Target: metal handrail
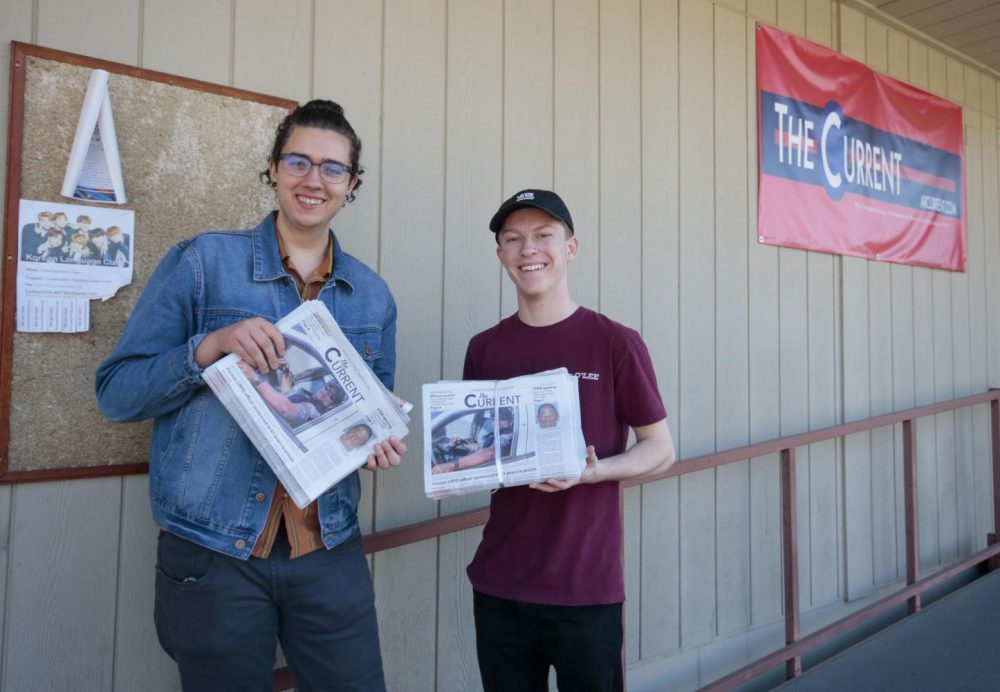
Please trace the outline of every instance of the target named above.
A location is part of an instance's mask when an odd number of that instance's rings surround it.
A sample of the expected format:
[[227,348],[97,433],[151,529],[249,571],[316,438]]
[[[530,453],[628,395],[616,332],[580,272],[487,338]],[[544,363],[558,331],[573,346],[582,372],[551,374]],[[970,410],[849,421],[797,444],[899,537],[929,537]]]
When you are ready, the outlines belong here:
[[[783,583],[785,618],[786,646],[702,688],[714,691],[729,690],[784,661],[788,679],[802,673],[801,657],[804,652],[904,601],[908,603],[908,614],[919,612],[921,593],[964,570],[986,561],[1000,561],[1000,545],[994,532],[988,536],[988,548],[926,579],[919,579],[917,515],[916,433],[914,422],[920,418],[989,402],[991,407],[992,453],[995,532],[1000,525],[1000,390],[994,389],[979,394],[883,415],[704,455],[677,462],[667,471],[621,482],[623,489],[779,452],[781,473]],[[805,637],[801,637],[797,548],[797,517],[795,503],[795,460],[796,448],[890,425],[902,422],[906,540],[907,587]],[[365,553],[370,554],[438,537],[485,524],[489,516],[489,508],[479,508],[366,535],[363,539]],[[291,678],[287,667],[275,672],[275,690],[284,690]]]

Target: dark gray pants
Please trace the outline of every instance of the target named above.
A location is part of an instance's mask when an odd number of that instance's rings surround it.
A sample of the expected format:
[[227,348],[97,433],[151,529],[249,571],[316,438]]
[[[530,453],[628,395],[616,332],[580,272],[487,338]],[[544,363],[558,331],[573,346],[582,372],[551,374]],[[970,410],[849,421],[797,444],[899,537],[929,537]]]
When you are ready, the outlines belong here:
[[300,691],[351,690],[381,692],[385,689],[378,637],[373,590],[359,535],[330,550],[321,549],[291,561],[287,539],[282,530],[270,558],[243,561],[205,548],[163,531],[159,537],[154,616],[161,645],[178,664],[185,692],[270,692],[277,639],[281,644]]

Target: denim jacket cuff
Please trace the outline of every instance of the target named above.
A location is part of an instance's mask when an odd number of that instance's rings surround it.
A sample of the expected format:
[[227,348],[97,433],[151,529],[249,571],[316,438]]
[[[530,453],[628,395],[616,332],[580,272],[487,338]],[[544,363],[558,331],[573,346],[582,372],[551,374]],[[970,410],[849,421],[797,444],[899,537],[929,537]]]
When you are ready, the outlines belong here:
[[206,335],[204,333],[195,335],[188,340],[187,357],[187,362],[185,363],[184,378],[201,381],[204,369],[197,364],[195,360],[195,353]]

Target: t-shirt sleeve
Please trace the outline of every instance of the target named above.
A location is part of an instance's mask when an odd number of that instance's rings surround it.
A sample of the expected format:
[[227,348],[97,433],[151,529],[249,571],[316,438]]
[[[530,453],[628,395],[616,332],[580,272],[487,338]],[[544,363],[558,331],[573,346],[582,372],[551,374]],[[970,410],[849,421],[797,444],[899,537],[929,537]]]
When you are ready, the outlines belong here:
[[481,368],[482,339],[481,336],[475,336],[470,341],[467,347],[463,371],[463,380],[476,380],[481,379],[479,375]]
[[627,330],[621,339],[617,340],[615,346],[615,402],[617,417],[633,428],[649,425],[664,419],[667,414],[658,390],[655,373],[647,348],[638,333],[632,330]]

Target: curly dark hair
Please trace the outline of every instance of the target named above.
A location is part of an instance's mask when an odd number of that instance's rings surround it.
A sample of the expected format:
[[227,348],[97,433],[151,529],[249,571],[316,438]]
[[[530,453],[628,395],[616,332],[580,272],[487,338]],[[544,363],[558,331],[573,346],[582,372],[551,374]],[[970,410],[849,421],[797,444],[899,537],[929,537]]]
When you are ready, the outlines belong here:
[[[342,107],[334,101],[315,99],[298,106],[284,118],[277,128],[274,143],[268,161],[277,162],[292,130],[296,127],[311,127],[333,131],[345,137],[351,143],[351,175],[356,181],[354,188],[347,196],[346,202],[354,201],[357,191],[362,185],[361,177],[365,172],[360,162],[362,144],[360,139],[346,118]],[[268,167],[259,174],[260,180],[271,187],[275,185]]]

